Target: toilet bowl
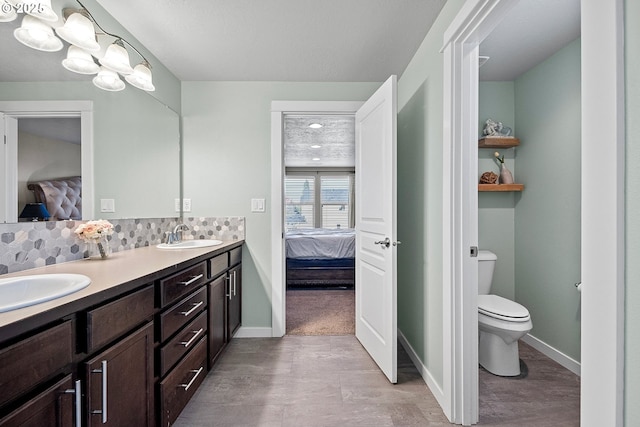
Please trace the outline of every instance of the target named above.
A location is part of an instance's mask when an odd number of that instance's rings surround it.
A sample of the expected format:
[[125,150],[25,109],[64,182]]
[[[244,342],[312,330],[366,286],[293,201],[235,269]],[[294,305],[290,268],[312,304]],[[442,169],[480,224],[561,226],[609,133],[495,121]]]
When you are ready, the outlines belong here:
[[479,291],[478,300],[479,352],[479,362],[481,366],[491,373],[501,376],[516,376],[520,375],[518,340],[532,329],[532,322],[528,310],[523,306],[515,302],[499,296],[489,294],[497,256],[489,251],[481,250],[478,256],[478,268],[479,274],[478,287]]

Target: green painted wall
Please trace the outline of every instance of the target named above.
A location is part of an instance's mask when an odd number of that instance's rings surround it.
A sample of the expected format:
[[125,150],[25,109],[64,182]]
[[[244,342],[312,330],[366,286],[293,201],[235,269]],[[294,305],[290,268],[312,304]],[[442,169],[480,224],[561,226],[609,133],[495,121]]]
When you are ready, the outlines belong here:
[[398,326],[435,381],[441,386],[443,378],[442,349],[443,345],[442,276],[442,202],[443,56],[439,51],[442,46],[444,32],[464,2],[460,0],[446,2],[436,21],[400,79],[398,85],[398,237],[403,243],[398,250]]
[[[271,100],[314,100],[351,101],[366,100],[382,83],[304,83],[282,82],[182,82],[184,196],[192,200],[192,216],[246,216],[246,244],[243,256],[243,327],[271,327],[271,218],[270,214],[271,204],[281,202],[269,199],[271,172],[270,154],[271,148]],[[250,213],[250,198],[265,198],[267,202],[267,213]]]
[[[494,273],[491,292],[509,299],[515,299],[515,239],[514,232],[515,220],[514,216],[515,194],[507,192],[480,192],[478,198],[478,238],[479,248],[490,250],[496,254],[498,259]],[[479,89],[479,136],[481,136],[485,121],[489,118],[501,122],[512,129],[517,137],[515,118],[515,89],[514,82],[480,82]],[[505,156],[505,163],[517,180],[515,156],[517,150],[513,149],[498,150],[494,149],[478,149],[479,158],[478,169],[479,176],[486,171],[492,171],[499,174],[499,168],[493,152],[498,151]]]
[[517,128],[521,144],[517,151],[517,176],[526,186],[524,191],[516,196],[515,213],[515,299],[529,309],[533,323],[532,335],[576,360],[580,361],[580,296],[573,284],[580,281],[580,259],[581,125],[580,40],[576,40],[533,69],[515,80],[515,107]]
[[640,269],[640,222],[637,217],[640,210],[640,172],[638,168],[640,161],[640,94],[640,32],[636,19],[640,16],[640,2],[633,0],[626,0],[625,6],[626,114],[626,285],[625,366],[625,426],[640,426],[640,407],[637,403],[640,399],[640,329]]

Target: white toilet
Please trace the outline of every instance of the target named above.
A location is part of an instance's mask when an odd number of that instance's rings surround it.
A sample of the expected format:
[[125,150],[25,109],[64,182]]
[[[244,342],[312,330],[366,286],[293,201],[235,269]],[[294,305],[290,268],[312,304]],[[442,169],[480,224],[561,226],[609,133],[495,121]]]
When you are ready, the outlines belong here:
[[523,306],[515,302],[499,296],[489,294],[491,286],[497,256],[492,252],[485,250],[480,250],[478,256],[478,292],[479,348],[479,364],[493,374],[501,376],[516,376],[520,375],[518,340],[532,329],[532,323],[528,310]]

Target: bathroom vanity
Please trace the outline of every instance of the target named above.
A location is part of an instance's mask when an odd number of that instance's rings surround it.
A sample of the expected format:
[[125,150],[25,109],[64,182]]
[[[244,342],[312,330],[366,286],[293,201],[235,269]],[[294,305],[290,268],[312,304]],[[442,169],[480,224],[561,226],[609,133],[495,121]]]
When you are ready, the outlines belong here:
[[81,291],[52,301],[0,314],[0,426],[169,426],[174,422],[241,323],[241,271],[242,241],[233,241],[212,247],[164,251],[153,246],[115,253],[107,260],[84,260],[54,265],[4,276],[20,276],[32,274],[69,273],[84,274],[92,279],[92,283]]

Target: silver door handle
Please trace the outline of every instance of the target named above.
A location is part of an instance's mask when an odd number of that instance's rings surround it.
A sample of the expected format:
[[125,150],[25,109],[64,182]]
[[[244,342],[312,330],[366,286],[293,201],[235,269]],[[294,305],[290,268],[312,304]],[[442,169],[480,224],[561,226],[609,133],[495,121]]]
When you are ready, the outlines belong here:
[[92,370],[92,373],[102,373],[102,410],[93,410],[91,414],[102,414],[102,423],[105,424],[107,423],[107,403],[108,405],[107,396],[107,361],[103,360],[101,363],[101,369],[96,369]]
[[74,388],[65,390],[64,393],[71,394],[75,394],[74,398],[75,408],[75,423],[76,427],[81,427],[82,423],[82,419],[81,414],[82,410],[81,391],[81,380],[76,380],[74,384]]
[[389,246],[390,248],[391,242],[390,240],[387,236],[384,240],[376,241],[375,240],[374,244],[378,244],[388,248]]
[[234,271],[233,272],[233,294],[234,298],[236,296],[237,286],[237,270],[236,270]]
[[190,388],[200,374],[203,370],[203,367],[198,368],[200,369],[194,370],[190,370],[190,372],[195,374],[189,382],[185,384],[179,384],[179,387],[182,387],[186,391]]
[[397,242],[393,242],[393,246],[398,246],[402,244],[402,242],[400,241],[395,241]]
[[188,286],[194,283],[200,279],[205,275],[202,274],[198,274],[200,275],[194,276],[189,280],[185,282],[181,282],[179,283],[185,286]]
[[201,301],[197,303],[192,303],[192,307],[190,310],[183,312],[179,312],[178,314],[185,316],[185,317],[190,315],[191,314],[201,306],[204,304],[204,301]]
[[185,348],[190,346],[199,336],[203,331],[203,328],[199,328],[201,329],[195,331],[191,331],[194,335],[193,334],[192,338],[187,341],[182,341],[179,343],[185,347]]

